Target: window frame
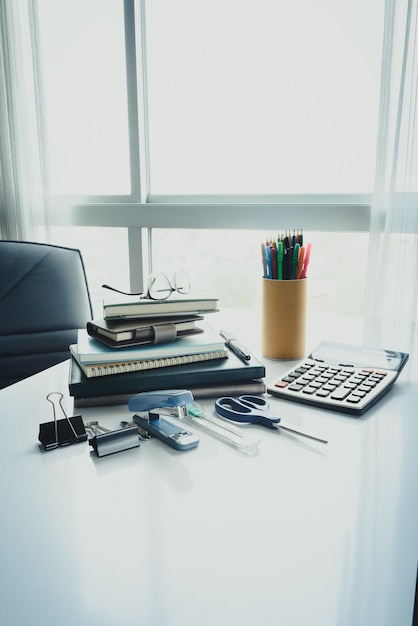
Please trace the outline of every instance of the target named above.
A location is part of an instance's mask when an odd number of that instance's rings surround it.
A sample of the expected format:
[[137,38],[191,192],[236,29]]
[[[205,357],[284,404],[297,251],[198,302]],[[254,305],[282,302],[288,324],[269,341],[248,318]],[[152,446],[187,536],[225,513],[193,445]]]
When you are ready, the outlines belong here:
[[55,210],[50,213],[51,224],[57,226],[82,226],[127,228],[128,233],[130,286],[133,291],[143,290],[144,279],[152,269],[152,230],[160,228],[219,229],[254,229],[276,230],[278,223],[282,229],[293,229],[296,224],[303,224],[303,229],[330,232],[364,232],[369,230],[371,210],[372,194],[278,195],[248,195],[162,196],[149,194],[149,157],[147,95],[146,31],[145,24],[146,0],[124,0],[125,53],[127,85],[131,193],[126,196],[53,196],[50,201]]

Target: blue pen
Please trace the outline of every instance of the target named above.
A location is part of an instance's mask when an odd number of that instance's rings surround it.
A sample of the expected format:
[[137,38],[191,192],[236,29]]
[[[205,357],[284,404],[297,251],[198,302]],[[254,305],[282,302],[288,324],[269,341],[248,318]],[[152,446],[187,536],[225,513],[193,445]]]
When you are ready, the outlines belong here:
[[271,253],[270,247],[267,243],[266,245],[266,253],[267,273],[267,278],[270,279],[272,278],[272,272]]
[[266,252],[266,246],[263,242],[261,245],[262,258],[263,272],[263,277],[266,278],[268,277],[267,261]]

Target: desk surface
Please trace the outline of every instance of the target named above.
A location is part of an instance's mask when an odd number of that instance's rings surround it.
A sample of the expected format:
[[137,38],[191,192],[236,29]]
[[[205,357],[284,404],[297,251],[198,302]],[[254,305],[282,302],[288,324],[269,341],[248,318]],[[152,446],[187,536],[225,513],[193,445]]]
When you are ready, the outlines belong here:
[[[261,439],[258,455],[247,456],[201,432],[199,448],[179,453],[155,440],[141,444],[140,448],[98,459],[85,442],[45,453],[37,442],[39,423],[53,419],[47,393],[67,390],[68,363],[64,363],[0,392],[2,435],[0,443],[1,499],[0,531],[1,545],[0,623],[16,626],[41,623],[45,626],[138,626],[210,626],[217,625],[264,626],[411,626],[418,550],[418,453],[417,390],[400,378],[384,400],[359,419],[272,399],[271,404],[290,426],[326,436],[330,443],[326,447],[254,425],[246,427]],[[124,406],[82,410],[85,421],[96,419],[114,429],[131,414]],[[288,365],[267,361],[267,376],[275,376]],[[66,396],[63,405],[71,416],[72,400]],[[212,400],[203,404],[213,411]]]

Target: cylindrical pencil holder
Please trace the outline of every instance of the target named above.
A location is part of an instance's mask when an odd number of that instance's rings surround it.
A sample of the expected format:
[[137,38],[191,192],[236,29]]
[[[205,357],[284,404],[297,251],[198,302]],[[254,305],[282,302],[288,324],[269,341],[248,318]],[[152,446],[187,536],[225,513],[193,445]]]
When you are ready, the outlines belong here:
[[307,279],[285,280],[277,280],[262,278],[262,354],[267,358],[288,360],[301,358],[305,356],[306,328],[307,284]]

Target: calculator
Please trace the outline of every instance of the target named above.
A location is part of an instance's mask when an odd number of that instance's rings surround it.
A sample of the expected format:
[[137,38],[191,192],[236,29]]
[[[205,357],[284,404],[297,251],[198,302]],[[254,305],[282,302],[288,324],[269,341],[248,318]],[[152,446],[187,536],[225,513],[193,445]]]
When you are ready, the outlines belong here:
[[360,416],[380,399],[388,390],[398,377],[410,356],[406,353],[323,341],[307,358],[303,359],[282,375],[267,385],[267,392],[279,398]]

